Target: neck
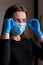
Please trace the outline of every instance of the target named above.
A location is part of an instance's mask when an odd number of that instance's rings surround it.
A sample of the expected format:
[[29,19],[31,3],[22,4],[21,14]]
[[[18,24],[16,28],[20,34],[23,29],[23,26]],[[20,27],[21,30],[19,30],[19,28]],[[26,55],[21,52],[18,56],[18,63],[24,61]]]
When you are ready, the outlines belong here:
[[13,35],[12,34],[11,39],[18,41],[22,40],[21,39],[20,35]]

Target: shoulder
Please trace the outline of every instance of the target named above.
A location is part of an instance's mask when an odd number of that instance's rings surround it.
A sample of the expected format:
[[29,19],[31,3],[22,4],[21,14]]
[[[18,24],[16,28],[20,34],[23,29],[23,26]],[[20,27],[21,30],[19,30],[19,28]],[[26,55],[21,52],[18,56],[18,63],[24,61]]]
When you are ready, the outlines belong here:
[[36,41],[35,42],[32,38],[28,39],[30,38],[24,38],[24,39],[27,43],[28,44],[32,45],[33,46],[37,46],[38,45]]

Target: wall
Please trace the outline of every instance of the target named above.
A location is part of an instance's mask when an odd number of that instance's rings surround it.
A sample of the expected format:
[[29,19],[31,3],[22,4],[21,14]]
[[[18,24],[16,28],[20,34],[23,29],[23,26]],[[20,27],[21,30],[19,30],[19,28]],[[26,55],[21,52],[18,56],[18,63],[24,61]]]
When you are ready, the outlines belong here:
[[[41,26],[41,30],[43,33],[43,0],[38,0],[38,17],[40,21]],[[38,59],[40,60],[38,60],[38,65],[43,65],[43,60]]]
[[[0,0],[0,35],[1,33],[2,27],[4,14],[5,14],[6,9],[10,6],[14,4],[19,4],[17,3],[22,4],[23,4],[28,11],[29,13],[29,18],[32,18],[34,15],[34,2],[33,1],[35,0]],[[27,35],[28,37],[28,32]],[[29,30],[29,32],[30,32],[30,31]],[[29,35],[30,35],[30,34],[29,33]]]
[[43,33],[43,0],[38,0],[38,17],[40,21],[41,25],[41,29]]

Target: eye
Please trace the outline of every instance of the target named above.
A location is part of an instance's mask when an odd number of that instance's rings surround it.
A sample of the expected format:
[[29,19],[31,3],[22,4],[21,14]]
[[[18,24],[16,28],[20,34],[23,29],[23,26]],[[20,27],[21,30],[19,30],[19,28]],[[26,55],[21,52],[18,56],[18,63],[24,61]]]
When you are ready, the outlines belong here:
[[23,19],[24,24],[26,21],[26,19]]
[[26,19],[25,18],[23,19],[19,19],[18,18],[14,19],[15,22],[22,23],[20,22],[26,23]]
[[18,22],[21,20],[17,19],[14,21]]
[[18,19],[14,19],[15,22],[20,22],[20,20]]

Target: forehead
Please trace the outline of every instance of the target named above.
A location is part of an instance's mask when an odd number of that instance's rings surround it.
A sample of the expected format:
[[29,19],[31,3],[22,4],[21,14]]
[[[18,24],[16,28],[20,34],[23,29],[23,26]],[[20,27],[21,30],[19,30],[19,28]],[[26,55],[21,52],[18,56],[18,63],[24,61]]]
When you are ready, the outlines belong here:
[[13,12],[13,17],[16,18],[26,18],[26,13],[23,11],[18,11],[14,13]]

